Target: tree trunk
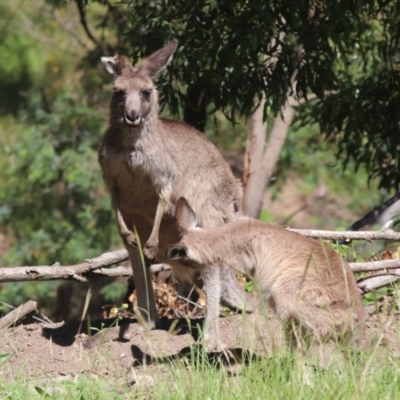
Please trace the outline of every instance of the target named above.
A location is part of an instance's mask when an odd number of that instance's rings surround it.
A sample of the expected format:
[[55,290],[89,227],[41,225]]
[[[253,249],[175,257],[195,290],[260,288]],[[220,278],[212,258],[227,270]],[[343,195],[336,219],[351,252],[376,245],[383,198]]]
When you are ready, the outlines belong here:
[[262,102],[251,118],[250,123],[250,130],[245,159],[244,186],[244,194],[243,205],[244,213],[253,218],[258,218],[260,214],[262,206],[262,202],[265,190],[270,180],[277,163],[289,129],[294,117],[295,111],[289,104],[288,100],[281,110],[281,114],[276,117],[265,148],[265,127],[263,123],[263,115],[264,103]]
[[263,98],[259,106],[251,116],[249,122],[249,133],[247,138],[246,149],[244,164],[243,184],[244,188],[243,205],[243,210],[246,215],[256,218],[259,216],[259,212],[260,204],[265,188],[261,169],[266,139],[266,125],[263,120],[263,112],[265,104],[265,99]]

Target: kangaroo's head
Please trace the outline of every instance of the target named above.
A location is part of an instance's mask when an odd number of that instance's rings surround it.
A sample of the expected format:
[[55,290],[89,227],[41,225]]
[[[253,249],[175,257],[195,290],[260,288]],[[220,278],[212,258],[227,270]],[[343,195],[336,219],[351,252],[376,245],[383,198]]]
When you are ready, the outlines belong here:
[[180,241],[176,244],[172,245],[167,248],[166,255],[167,259],[178,260],[180,259],[193,261],[200,264],[205,264],[205,260],[203,260],[198,249],[202,247],[201,243],[204,239],[206,235],[205,231],[197,226],[197,216],[184,197],[180,197],[176,205],[175,216],[180,236]]
[[102,57],[101,60],[105,66],[107,71],[114,75],[114,82],[113,93],[111,103],[111,112],[114,123],[121,123],[131,128],[138,127],[154,113],[158,114],[158,95],[153,80],[159,72],[165,68],[170,62],[178,44],[177,40],[173,40],[164,47],[144,59],[138,66],[134,67],[124,56]]

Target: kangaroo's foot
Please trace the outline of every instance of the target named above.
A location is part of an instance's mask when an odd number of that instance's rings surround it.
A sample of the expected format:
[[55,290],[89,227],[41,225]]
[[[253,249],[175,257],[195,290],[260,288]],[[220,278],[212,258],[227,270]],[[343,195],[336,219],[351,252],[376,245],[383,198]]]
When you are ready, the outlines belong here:
[[225,353],[225,352],[228,348],[226,344],[215,338],[208,338],[207,335],[204,339],[204,348],[207,353],[218,352]]
[[144,247],[143,250],[143,252],[145,256],[148,260],[155,260],[156,257],[158,252],[158,242],[156,243],[151,242],[153,241],[148,241]]
[[138,244],[136,236],[132,231],[119,230],[119,232],[121,236],[126,244],[128,246],[131,248],[136,250],[138,248]]

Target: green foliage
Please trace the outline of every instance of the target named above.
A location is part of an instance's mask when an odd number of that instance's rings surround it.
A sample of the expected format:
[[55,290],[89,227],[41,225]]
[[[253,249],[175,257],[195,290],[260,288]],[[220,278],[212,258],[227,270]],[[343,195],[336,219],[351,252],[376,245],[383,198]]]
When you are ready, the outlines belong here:
[[108,197],[104,190],[100,172],[97,161],[97,150],[100,133],[103,128],[104,120],[93,108],[88,106],[79,94],[66,90],[57,94],[52,103],[51,110],[46,110],[37,96],[32,96],[26,109],[20,112],[19,119],[24,122],[24,127],[21,131],[17,142],[7,148],[6,155],[10,162],[2,173],[6,181],[0,194],[0,224],[7,226],[17,240],[7,258],[11,265],[20,262],[33,265],[58,261],[62,263],[73,263],[98,254],[110,245],[112,229],[114,219]]
[[266,222],[273,222],[274,220],[273,216],[266,210],[262,209],[260,214],[259,219]]
[[[43,309],[55,299],[58,282],[53,281],[51,282],[16,282],[5,284],[4,283],[1,289],[1,299],[15,306],[22,304],[29,299],[35,299],[38,303],[39,309]],[[6,315],[5,314],[11,311],[9,307],[1,303],[0,304],[0,314]]]
[[4,354],[0,354],[0,365],[6,362],[11,356],[11,354],[7,353],[2,353]]
[[244,288],[246,292],[252,294],[254,291],[254,286],[253,281],[249,279],[250,280],[246,280]]
[[17,115],[18,111],[26,105],[27,98],[31,90],[36,90],[48,84],[51,76],[53,89],[57,85],[66,56],[55,45],[61,46],[65,40],[65,34],[46,7],[42,0],[31,4],[20,2],[7,1],[0,4],[0,55],[0,86],[1,90],[0,105],[0,115],[12,114]]
[[367,294],[363,296],[362,301],[363,301],[363,305],[367,306],[370,305],[376,305],[376,309],[378,309],[378,302],[382,301],[386,295],[387,296],[389,294],[393,294],[393,288],[389,287],[384,287],[379,289],[379,291],[375,291],[368,293]]
[[176,116],[183,110],[185,119],[197,126],[204,127],[202,120],[204,114],[221,110],[230,121],[237,121],[239,115],[249,116],[263,94],[267,99],[265,117],[278,114],[289,93],[300,99],[306,99],[312,93],[318,98],[301,117],[302,124],[312,125],[317,123],[337,150],[337,154],[346,166],[365,169],[370,179],[377,177],[382,188],[390,189],[400,183],[399,161],[400,135],[399,96],[398,45],[400,38],[400,1],[328,1],[313,4],[305,0],[296,1],[282,0],[277,1],[205,0],[192,3],[185,0],[133,2],[124,0],[110,12],[109,29],[119,37],[115,46],[118,51],[130,54],[135,60],[156,50],[173,38],[179,39],[179,47],[168,73],[160,76],[158,86],[162,100]]
[[338,156],[343,157],[344,167],[348,164],[350,160],[354,160],[356,169],[362,166],[368,171],[370,179],[377,177],[382,188],[398,187],[400,180],[399,173],[400,125],[397,116],[400,105],[400,72],[383,69],[359,83],[350,87],[344,83],[342,90],[330,96],[323,102],[318,102],[311,111],[313,120],[320,120],[321,131],[326,133],[328,140],[332,143],[339,142]]
[[114,303],[118,301],[122,298],[126,291],[126,284],[121,283],[115,281],[102,288],[100,292],[103,296],[105,300],[110,302],[114,302]]

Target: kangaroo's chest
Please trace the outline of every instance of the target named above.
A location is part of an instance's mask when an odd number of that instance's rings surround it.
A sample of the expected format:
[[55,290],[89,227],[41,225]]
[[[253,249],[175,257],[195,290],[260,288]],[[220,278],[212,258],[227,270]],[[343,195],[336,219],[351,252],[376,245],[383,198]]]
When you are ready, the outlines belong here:
[[105,179],[110,179],[114,181],[120,181],[121,179],[125,182],[128,180],[135,184],[143,185],[141,184],[152,185],[158,192],[165,186],[170,184],[174,179],[176,168],[171,156],[167,153],[162,151],[159,146],[153,146],[146,140],[138,140],[135,144],[123,149],[112,149],[105,146],[101,149],[100,156],[100,161]]
[[[139,148],[115,152],[103,147],[100,151],[100,163],[102,168],[104,180],[112,196],[118,195],[119,206],[125,220],[133,223],[144,240],[149,237],[160,195],[160,187],[170,180],[169,172],[162,168],[155,155],[150,154],[146,154]],[[171,222],[169,218],[164,218],[160,231],[160,243],[165,241],[163,235],[167,225],[167,231],[171,230]],[[173,242],[168,241],[169,244]]]
[[152,149],[147,149],[139,143],[131,148],[126,156],[127,160],[127,164],[131,172],[135,175],[142,175],[148,177],[155,187],[159,188],[169,184],[167,183],[173,179],[175,168],[168,154]]

